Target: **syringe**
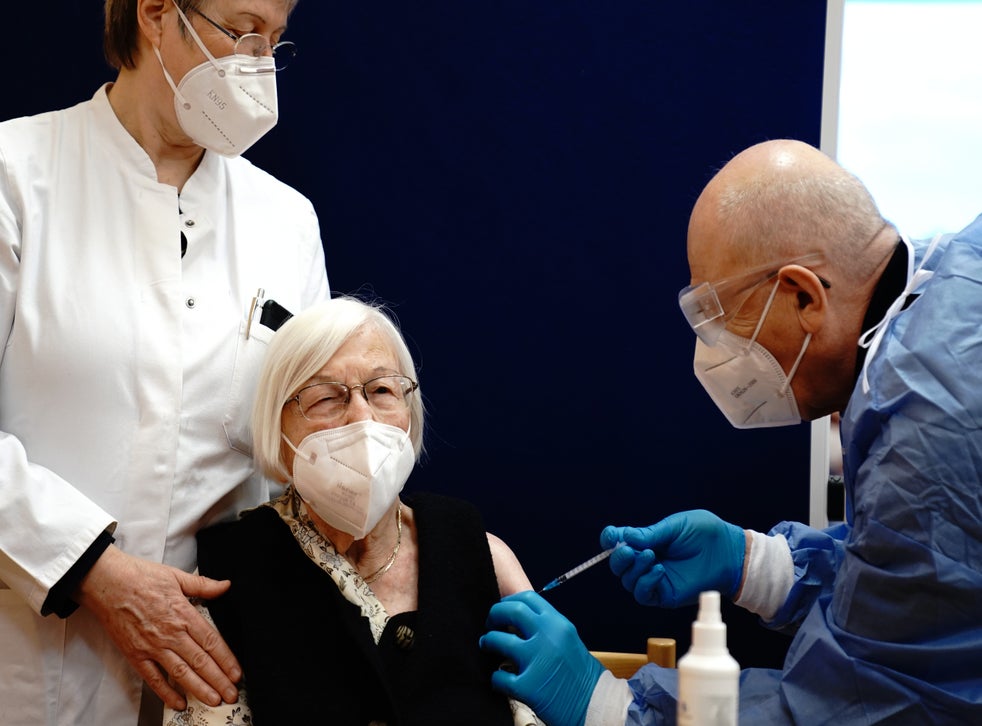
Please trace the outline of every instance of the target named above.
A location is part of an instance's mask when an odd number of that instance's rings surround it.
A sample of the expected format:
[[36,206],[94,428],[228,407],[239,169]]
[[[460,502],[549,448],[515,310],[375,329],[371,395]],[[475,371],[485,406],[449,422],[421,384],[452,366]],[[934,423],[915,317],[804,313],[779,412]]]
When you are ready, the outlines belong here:
[[616,547],[607,549],[577,566],[553,580],[537,592],[540,593],[550,590],[566,582],[570,579],[598,563],[608,558]]

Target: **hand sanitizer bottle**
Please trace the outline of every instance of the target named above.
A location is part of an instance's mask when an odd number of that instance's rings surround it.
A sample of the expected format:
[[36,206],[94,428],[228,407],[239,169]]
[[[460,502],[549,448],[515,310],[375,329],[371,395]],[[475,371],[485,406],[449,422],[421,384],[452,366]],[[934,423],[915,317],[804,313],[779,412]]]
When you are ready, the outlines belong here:
[[700,594],[697,620],[692,624],[692,641],[690,649],[678,662],[678,679],[679,687],[677,707],[677,726],[737,726],[738,708],[739,666],[726,648],[726,627],[721,618],[720,607],[720,593],[716,591],[705,591]]

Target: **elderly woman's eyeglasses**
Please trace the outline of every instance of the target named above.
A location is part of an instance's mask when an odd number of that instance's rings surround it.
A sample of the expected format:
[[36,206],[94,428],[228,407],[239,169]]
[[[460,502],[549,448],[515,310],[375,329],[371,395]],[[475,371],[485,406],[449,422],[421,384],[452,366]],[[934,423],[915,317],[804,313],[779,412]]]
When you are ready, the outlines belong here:
[[[715,345],[727,323],[753,293],[768,281],[773,279],[783,266],[793,264],[804,266],[821,264],[824,260],[823,253],[813,253],[780,263],[774,263],[752,269],[739,275],[714,282],[705,282],[683,288],[679,294],[679,304],[683,314],[697,336],[708,346]],[[830,283],[819,276],[820,283],[827,289],[831,287]],[[727,303],[724,309],[724,299]]]
[[233,54],[259,58],[272,55],[274,62],[274,66],[277,71],[285,69],[297,53],[296,45],[290,41],[282,41],[271,45],[264,36],[256,33],[248,33],[240,36],[235,34],[207,16],[199,10],[195,9],[195,13],[200,16],[215,28],[235,42]]
[[418,389],[418,383],[407,377],[399,375],[387,375],[377,377],[358,385],[351,386],[338,382],[327,382],[312,384],[301,389],[296,396],[289,399],[284,405],[296,400],[301,415],[308,420],[319,422],[330,422],[340,417],[345,411],[350,401],[351,393],[358,388],[365,400],[374,411],[382,416],[405,411],[408,407],[411,394]]

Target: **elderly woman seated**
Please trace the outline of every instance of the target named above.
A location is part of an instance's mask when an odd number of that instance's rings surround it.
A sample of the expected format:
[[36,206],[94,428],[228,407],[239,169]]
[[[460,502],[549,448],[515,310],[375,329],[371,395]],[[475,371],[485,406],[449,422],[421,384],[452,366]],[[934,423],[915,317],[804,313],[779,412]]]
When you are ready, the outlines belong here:
[[476,509],[462,501],[434,494],[399,497],[422,447],[423,407],[413,360],[398,329],[380,308],[349,298],[338,298],[308,309],[285,323],[273,337],[259,382],[253,417],[254,451],[259,468],[269,477],[289,484],[281,497],[198,534],[200,574],[232,582],[227,594],[207,604],[212,618],[241,663],[245,676],[239,703],[214,708],[193,700],[185,712],[164,714],[169,724],[230,724],[431,725],[540,724],[528,709],[490,690],[494,663],[477,646],[490,607],[502,596],[531,588],[527,576],[509,547],[485,530]]

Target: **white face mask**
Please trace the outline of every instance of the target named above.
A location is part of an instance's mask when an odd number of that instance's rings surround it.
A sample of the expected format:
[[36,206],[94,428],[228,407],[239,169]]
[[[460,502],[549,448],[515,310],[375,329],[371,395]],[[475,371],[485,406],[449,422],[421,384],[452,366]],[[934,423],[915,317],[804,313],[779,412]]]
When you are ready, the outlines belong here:
[[372,530],[395,502],[415,464],[415,453],[408,434],[400,428],[370,420],[366,420],[340,427],[322,430],[309,435],[296,448],[283,434],[283,439],[296,453],[293,466],[293,483],[303,500],[332,527],[362,539]]
[[234,54],[216,59],[202,42],[185,15],[175,3],[175,7],[189,33],[208,60],[189,71],[177,86],[165,68],[158,47],[154,49],[166,80],[174,92],[174,101],[178,122],[186,134],[198,145],[226,156],[237,156],[249,148],[276,124],[278,115],[275,64],[271,55],[257,58]]
[[697,337],[694,361],[694,371],[697,378],[731,424],[737,428],[755,428],[780,426],[801,423],[801,418],[790,384],[811,339],[811,333],[807,334],[801,349],[787,376],[778,362],[756,339],[777,289],[776,283],[753,336],[749,341],[727,330],[723,330],[715,346],[709,346]]

